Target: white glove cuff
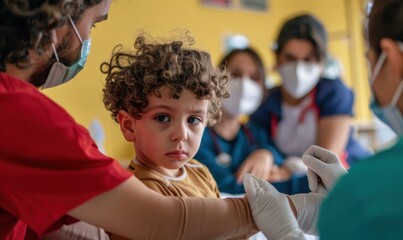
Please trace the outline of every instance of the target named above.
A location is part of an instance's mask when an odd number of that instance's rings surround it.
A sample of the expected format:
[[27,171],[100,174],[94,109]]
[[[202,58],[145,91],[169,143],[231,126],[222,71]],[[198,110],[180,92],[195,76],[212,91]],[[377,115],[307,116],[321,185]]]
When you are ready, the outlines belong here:
[[298,194],[289,196],[291,199],[297,211],[297,221],[299,226],[305,233],[313,235],[318,235],[317,227],[318,209],[319,211],[320,204],[323,197],[322,195],[311,193],[307,194]]

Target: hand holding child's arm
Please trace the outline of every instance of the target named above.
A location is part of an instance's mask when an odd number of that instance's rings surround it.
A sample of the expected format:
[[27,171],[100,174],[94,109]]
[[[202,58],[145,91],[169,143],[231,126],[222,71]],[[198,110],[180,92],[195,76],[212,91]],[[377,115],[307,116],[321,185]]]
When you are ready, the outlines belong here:
[[327,195],[327,191],[320,185],[317,193],[310,193],[291,195],[289,197],[292,201],[292,206],[296,208],[297,221],[299,226],[305,233],[313,235],[318,235],[317,225],[317,221],[319,213],[320,205],[323,199]]
[[246,193],[252,212],[252,214],[257,225],[267,238],[271,240],[297,240],[305,239],[303,231],[299,229],[298,224],[292,212],[286,195],[280,193],[268,182],[254,177],[249,174],[245,174],[244,183]]

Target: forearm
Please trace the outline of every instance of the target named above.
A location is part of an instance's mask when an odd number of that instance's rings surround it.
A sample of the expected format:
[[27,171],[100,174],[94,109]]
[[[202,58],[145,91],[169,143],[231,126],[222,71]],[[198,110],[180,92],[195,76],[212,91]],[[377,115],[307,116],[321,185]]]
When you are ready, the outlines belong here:
[[135,178],[134,177],[122,184],[115,189],[94,198],[70,212],[72,216],[101,227],[111,232],[133,239],[214,239],[237,238],[249,236],[258,231],[254,223],[253,224],[251,213],[247,202],[243,199],[228,199],[224,200],[212,198],[187,198],[167,197],[150,190]]
[[[154,205],[154,211],[151,212],[145,211],[138,216],[147,215],[146,219],[138,223],[137,229],[141,229],[136,231],[137,236],[141,235],[140,239],[209,239],[246,238],[257,232],[257,228],[252,219],[248,204],[245,199],[224,199],[226,200],[211,198],[181,198],[169,197],[171,198],[157,199]],[[150,232],[149,228],[154,229]]]
[[317,145],[334,152],[341,157],[344,152],[348,141],[351,123],[351,117],[342,115],[342,116],[325,117],[319,121],[319,125],[318,138]]
[[183,239],[219,239],[234,238],[238,239],[242,238],[246,238],[252,235],[258,231],[256,226],[253,221],[251,213],[247,201],[243,198],[238,198],[234,199],[228,198],[224,200],[216,199],[187,198],[183,199],[186,215],[185,222],[188,227],[185,230],[183,227],[184,232]]

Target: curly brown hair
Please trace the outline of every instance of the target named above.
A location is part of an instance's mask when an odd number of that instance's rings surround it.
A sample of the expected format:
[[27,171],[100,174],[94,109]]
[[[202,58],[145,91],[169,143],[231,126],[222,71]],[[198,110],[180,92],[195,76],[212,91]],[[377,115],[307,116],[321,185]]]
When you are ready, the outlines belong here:
[[184,42],[180,41],[174,41],[166,43],[156,43],[158,44],[147,43],[145,37],[141,36],[136,39],[133,52],[123,52],[121,44],[115,47],[114,53],[109,62],[102,63],[101,70],[103,73],[107,74],[105,86],[103,90],[104,95],[103,99],[105,106],[111,113],[113,119],[118,122],[117,115],[120,110],[125,110],[138,119],[148,104],[147,96],[150,94],[160,97],[159,89],[164,86],[169,88],[173,98],[179,99],[184,89],[193,92],[198,99],[207,99],[210,101],[208,109],[208,120],[207,124],[210,126],[216,122],[221,116],[221,99],[229,97],[226,87],[229,75],[225,70],[213,68],[210,56],[207,52],[187,48],[183,47]]
[[66,23],[67,17],[69,15],[76,21],[85,10],[103,1],[104,0],[1,0],[0,5],[0,71],[6,71],[6,63],[14,64],[20,68],[24,68],[29,67],[31,63],[28,52],[29,49],[33,49],[39,54],[49,47],[52,40],[51,34],[51,30]]

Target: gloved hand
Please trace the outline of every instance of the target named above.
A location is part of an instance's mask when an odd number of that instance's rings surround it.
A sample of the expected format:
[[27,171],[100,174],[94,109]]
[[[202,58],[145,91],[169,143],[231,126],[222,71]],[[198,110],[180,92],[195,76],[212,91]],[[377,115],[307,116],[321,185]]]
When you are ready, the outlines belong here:
[[303,163],[308,167],[307,176],[309,184],[309,187],[312,192],[318,192],[319,186],[322,185],[327,191],[331,190],[341,176],[347,173],[345,169],[342,165],[337,155],[330,151],[315,145],[311,145],[305,152],[302,157]]
[[313,193],[290,195],[289,197],[292,201],[297,211],[297,221],[300,228],[306,233],[312,235],[318,235],[317,225],[317,221],[319,212],[320,205],[323,199],[327,195],[327,191],[320,185],[317,193]]
[[252,214],[257,225],[266,237],[271,240],[297,240],[305,239],[304,233],[299,229],[298,224],[292,212],[286,195],[280,193],[268,182],[264,180],[256,178],[249,174],[245,174],[244,179],[244,185],[246,193],[252,212]]
[[305,165],[300,157],[290,156],[286,158],[283,163],[283,167],[287,168],[292,174],[302,175],[303,174],[305,175],[307,172],[307,166]]

